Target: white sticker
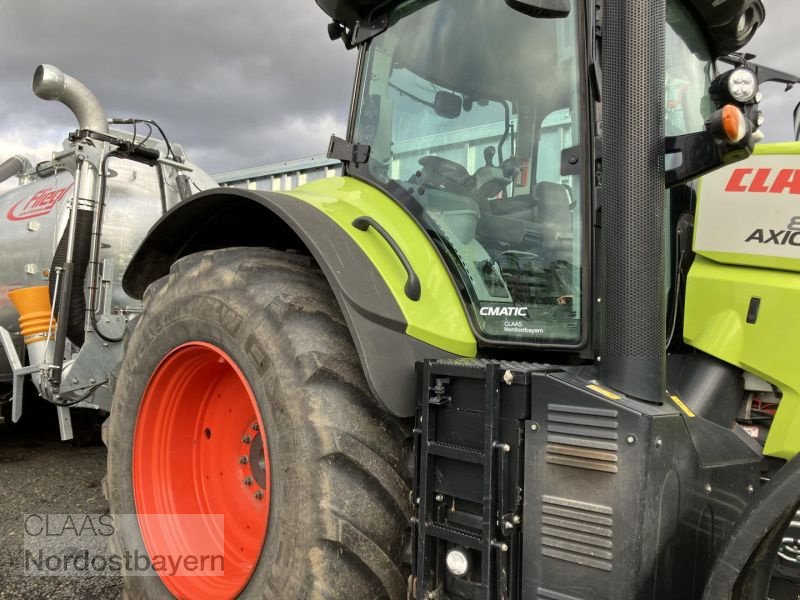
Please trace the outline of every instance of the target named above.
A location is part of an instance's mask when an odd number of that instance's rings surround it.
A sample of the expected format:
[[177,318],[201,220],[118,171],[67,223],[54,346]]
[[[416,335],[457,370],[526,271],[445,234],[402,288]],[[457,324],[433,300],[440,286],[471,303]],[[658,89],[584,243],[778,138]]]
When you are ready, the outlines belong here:
[[749,159],[706,175],[702,178],[694,250],[699,253],[708,252],[732,253],[800,259],[800,167],[800,155],[755,155]]

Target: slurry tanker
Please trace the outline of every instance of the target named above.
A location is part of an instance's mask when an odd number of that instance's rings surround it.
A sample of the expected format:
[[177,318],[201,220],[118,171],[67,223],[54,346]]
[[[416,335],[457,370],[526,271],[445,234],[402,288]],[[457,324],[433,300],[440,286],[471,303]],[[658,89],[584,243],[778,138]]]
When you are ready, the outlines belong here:
[[111,404],[110,377],[122,358],[122,341],[127,324],[141,312],[141,302],[128,296],[121,287],[122,275],[148,230],[166,211],[194,193],[217,185],[209,175],[188,161],[180,145],[153,136],[161,132],[156,122],[146,119],[108,119],[99,101],[84,84],[50,65],[40,65],[34,75],[33,92],[42,99],[63,102],[77,117],[78,130],[69,135],[48,161],[33,165],[24,157],[15,156],[0,164],[0,183],[16,176],[21,184],[0,195],[0,343],[0,394],[11,401],[7,415],[13,423],[21,418],[26,401],[36,401],[23,383],[28,374],[39,396],[57,405],[61,439],[72,438],[70,407],[109,411]]

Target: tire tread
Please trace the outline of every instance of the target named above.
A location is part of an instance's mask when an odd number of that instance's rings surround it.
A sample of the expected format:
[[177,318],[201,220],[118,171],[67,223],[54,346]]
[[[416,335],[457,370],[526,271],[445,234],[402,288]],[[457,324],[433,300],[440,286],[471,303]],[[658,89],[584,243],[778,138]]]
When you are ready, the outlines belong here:
[[[269,341],[281,359],[273,362],[278,387],[303,389],[308,435],[298,439],[298,454],[292,457],[295,465],[318,464],[318,473],[307,473],[320,478],[319,488],[309,488],[317,498],[317,511],[316,540],[308,550],[311,580],[304,583],[315,598],[356,598],[359,590],[370,589],[370,598],[405,599],[406,569],[401,566],[403,540],[410,515],[407,479],[407,425],[384,411],[371,395],[344,318],[323,274],[309,257],[262,248],[230,248],[188,255],[173,264],[168,275],[150,285],[144,295],[145,312],[137,321],[197,294],[226,299],[234,309],[255,305],[263,307],[263,322],[271,333]],[[125,506],[121,486],[113,483],[130,476],[130,465],[125,465],[123,446],[138,409],[137,400],[116,391],[112,414],[103,428],[109,456],[104,490],[114,512]],[[140,598],[136,580],[149,578],[127,578],[126,595]],[[147,342],[134,334],[125,340],[126,352]],[[124,368],[113,383],[125,386],[135,367]],[[383,527],[364,527],[365,523],[386,521]],[[125,547],[124,540],[114,540],[115,547]],[[356,491],[363,492],[363,497],[355,497]]]

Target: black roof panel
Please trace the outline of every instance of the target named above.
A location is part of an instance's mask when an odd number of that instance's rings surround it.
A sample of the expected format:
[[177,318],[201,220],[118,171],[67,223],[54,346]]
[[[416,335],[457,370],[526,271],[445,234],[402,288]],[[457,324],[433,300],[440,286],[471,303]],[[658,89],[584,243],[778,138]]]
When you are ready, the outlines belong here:
[[[739,49],[748,42],[765,18],[765,11],[762,0],[726,0],[722,3],[718,0],[681,0],[701,21],[705,27],[714,52],[719,56],[723,56]],[[365,24],[383,15],[395,5],[400,4],[403,0],[316,0],[319,7],[334,20],[352,30],[357,20]],[[746,20],[744,29],[740,31],[738,27],[743,14]],[[498,4],[505,0],[497,0]]]

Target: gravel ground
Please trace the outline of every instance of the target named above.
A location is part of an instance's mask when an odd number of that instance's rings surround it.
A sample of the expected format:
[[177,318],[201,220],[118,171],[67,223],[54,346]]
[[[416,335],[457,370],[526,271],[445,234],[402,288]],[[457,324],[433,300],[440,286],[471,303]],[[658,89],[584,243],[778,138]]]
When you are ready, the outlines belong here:
[[79,598],[118,598],[121,591],[121,579],[115,576],[31,576],[24,573],[25,556],[23,548],[25,528],[23,515],[73,513],[102,514],[109,511],[101,489],[101,482],[105,469],[106,453],[103,445],[91,445],[80,447],[59,441],[57,429],[26,430],[0,423],[0,599],[20,598],[57,600]]
[[[32,600],[113,599],[121,597],[122,583],[118,576],[31,576],[24,573],[25,515],[41,515],[78,514],[103,515],[108,513],[108,506],[101,491],[101,481],[105,471],[106,451],[100,443],[78,446],[69,442],[59,442],[54,412],[42,420],[54,426],[46,428],[22,428],[0,423],[0,600],[23,598]],[[777,598],[800,598],[799,584],[780,581],[770,595]],[[105,540],[96,537],[93,542],[104,544]],[[55,543],[49,547],[57,552]],[[85,424],[80,430],[87,431]]]

